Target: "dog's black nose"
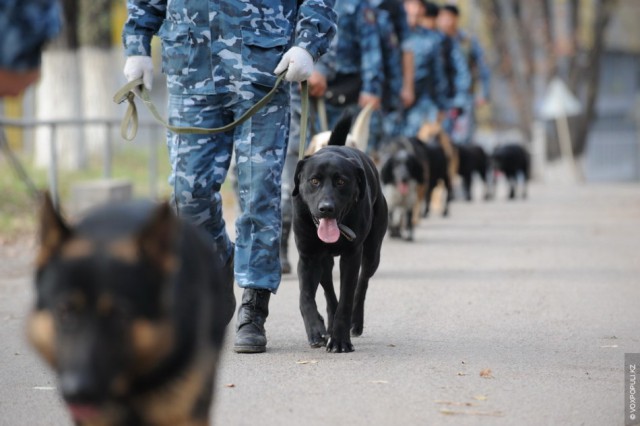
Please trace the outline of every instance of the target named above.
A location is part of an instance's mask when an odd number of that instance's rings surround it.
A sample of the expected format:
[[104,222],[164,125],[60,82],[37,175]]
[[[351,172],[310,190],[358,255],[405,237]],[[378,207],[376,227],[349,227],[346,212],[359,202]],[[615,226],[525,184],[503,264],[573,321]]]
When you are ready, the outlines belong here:
[[326,202],[321,202],[318,207],[320,212],[323,214],[330,214],[334,213],[335,209],[335,207],[333,203],[324,201]]
[[69,403],[90,403],[95,402],[98,397],[98,388],[94,380],[87,374],[72,372],[63,373],[60,382],[60,386],[63,397]]

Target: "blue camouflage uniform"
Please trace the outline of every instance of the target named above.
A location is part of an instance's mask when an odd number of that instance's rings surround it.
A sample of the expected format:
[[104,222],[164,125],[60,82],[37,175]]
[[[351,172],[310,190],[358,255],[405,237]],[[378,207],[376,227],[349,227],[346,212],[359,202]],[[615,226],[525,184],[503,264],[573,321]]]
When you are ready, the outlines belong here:
[[400,96],[403,84],[403,53],[409,49],[407,41],[410,35],[406,14],[403,4],[397,0],[370,0],[376,11],[379,33],[381,41],[381,50],[383,62],[384,79],[382,101],[383,122],[384,133],[379,123],[380,119],[380,113],[375,114],[372,118],[372,128],[370,133],[373,137],[370,146],[375,150],[383,134],[390,136],[396,136],[400,134],[402,127],[402,115],[401,111],[403,107]]
[[[470,96],[471,82],[471,75],[468,66],[467,59],[464,54],[459,43],[453,38],[440,33],[442,38],[442,50],[444,65],[445,78],[447,82],[446,99],[447,97],[447,108],[449,111],[457,109],[463,111],[468,105]],[[443,128],[448,134],[452,134],[456,120],[449,115],[445,120],[443,124]]]
[[[122,35],[127,55],[149,55],[152,35],[157,34],[162,42],[162,69],[167,76],[169,122],[178,126],[218,127],[233,121],[268,92],[276,81],[273,71],[284,53],[293,45],[306,49],[315,60],[325,52],[335,32],[335,16],[332,0],[227,0],[223,2],[192,0],[128,0],[128,18]],[[222,212],[220,189],[226,177],[235,147],[241,211],[236,222],[235,259],[235,278],[240,287],[276,291],[280,282],[279,244],[281,227],[280,194],[282,168],[287,147],[289,124],[289,84],[283,84],[269,104],[241,126],[223,134],[203,135],[167,133],[172,172],[169,180],[173,188],[173,200],[178,213],[210,233],[226,259],[231,255],[232,245],[226,232]]]
[[18,72],[32,70],[38,68],[41,62],[41,53],[44,43],[58,34],[61,29],[61,12],[58,2],[54,0],[1,0],[0,5],[0,28],[2,28],[2,35],[0,39],[0,68]]
[[470,94],[467,99],[467,103],[461,116],[458,121],[464,122],[464,126],[459,126],[461,131],[455,131],[452,136],[456,142],[463,143],[470,143],[472,137],[475,131],[476,124],[475,115],[475,95],[479,85],[480,94],[483,99],[489,100],[490,96],[490,70],[484,59],[484,52],[476,37],[459,30],[455,38],[467,62],[471,78]]
[[409,48],[413,51],[415,71],[414,81],[416,97],[414,103],[406,112],[405,116],[404,135],[410,137],[415,137],[424,122],[432,122],[436,120],[438,112],[447,108],[449,101],[446,96],[447,82],[445,77],[443,55],[441,47],[442,35],[437,31],[418,26],[412,30],[412,32],[408,42]]
[[[338,29],[337,34],[331,45],[329,52],[320,59],[317,69],[330,80],[336,73],[343,74],[359,74],[362,81],[361,93],[367,93],[378,97],[382,97],[384,77],[380,40],[375,12],[368,0],[335,0],[335,7]],[[327,112],[329,127],[333,127],[346,109],[355,113],[358,105],[346,105],[338,107],[327,104]]]

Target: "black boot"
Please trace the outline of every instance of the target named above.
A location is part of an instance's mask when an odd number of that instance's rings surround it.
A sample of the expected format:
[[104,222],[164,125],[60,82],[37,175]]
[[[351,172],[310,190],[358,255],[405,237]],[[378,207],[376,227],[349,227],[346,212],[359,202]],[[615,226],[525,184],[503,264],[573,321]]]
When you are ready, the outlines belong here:
[[234,293],[234,250],[232,249],[230,256],[223,268],[221,276],[222,281],[224,306],[223,308],[225,323],[228,324],[231,320],[235,311],[236,305],[236,301]]
[[281,270],[282,274],[291,274],[291,265],[288,259],[288,242],[291,229],[291,222],[283,222],[282,229],[280,245],[280,260]]
[[242,303],[238,311],[236,338],[235,337],[234,351],[238,353],[260,353],[266,351],[266,345],[267,341],[265,331],[264,324],[268,315],[268,305],[271,293],[269,290],[245,289],[242,298]]

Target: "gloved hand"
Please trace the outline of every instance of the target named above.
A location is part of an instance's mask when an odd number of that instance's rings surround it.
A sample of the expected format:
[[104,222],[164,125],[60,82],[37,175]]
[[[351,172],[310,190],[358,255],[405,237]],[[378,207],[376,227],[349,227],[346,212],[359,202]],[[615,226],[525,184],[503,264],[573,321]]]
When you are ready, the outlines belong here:
[[314,71],[314,65],[312,57],[305,49],[295,46],[286,51],[281,60],[275,69],[274,74],[278,75],[287,69],[288,69],[284,79],[292,82],[300,82],[308,79]]
[[144,86],[147,90],[151,90],[153,77],[153,62],[150,56],[129,56],[126,61],[124,69],[124,74],[128,81],[132,81],[142,77]]

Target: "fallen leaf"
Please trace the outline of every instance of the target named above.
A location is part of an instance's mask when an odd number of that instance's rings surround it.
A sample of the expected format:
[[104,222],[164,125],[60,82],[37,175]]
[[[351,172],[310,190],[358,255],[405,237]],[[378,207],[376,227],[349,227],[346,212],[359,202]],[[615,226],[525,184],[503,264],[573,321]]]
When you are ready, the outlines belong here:
[[483,416],[487,416],[500,417],[504,415],[501,411],[465,411],[445,409],[441,409],[439,413],[446,415],[464,415]]
[[474,404],[470,402],[463,402],[451,401],[439,400],[434,401],[438,404],[452,406],[474,406]]
[[295,362],[297,363],[295,364],[316,364],[319,362],[316,360],[300,360]]
[[372,381],[371,382],[371,383],[378,384],[388,384],[389,382],[385,380],[374,380]]
[[479,401],[483,401],[487,400],[487,396],[483,395],[477,395],[473,396],[473,398]]
[[461,371],[460,371],[456,374],[459,376],[466,376],[466,373],[465,373]]
[[224,387],[229,388],[234,388],[235,386],[235,384],[231,383],[227,383],[229,384],[225,384]]
[[492,371],[491,369],[487,368],[480,371],[480,377],[487,378],[493,378]]

